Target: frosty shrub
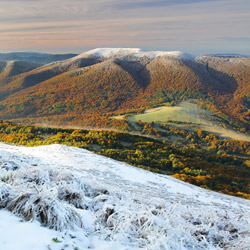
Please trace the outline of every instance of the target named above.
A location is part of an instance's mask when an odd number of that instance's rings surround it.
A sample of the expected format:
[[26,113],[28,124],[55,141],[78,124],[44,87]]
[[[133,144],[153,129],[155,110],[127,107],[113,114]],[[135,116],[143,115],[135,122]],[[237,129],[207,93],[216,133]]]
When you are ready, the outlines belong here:
[[73,189],[69,187],[62,187],[58,192],[58,199],[61,200],[65,201],[70,204],[77,208],[83,209],[87,209],[88,207],[88,203],[85,201],[83,193]]
[[73,229],[76,227],[82,227],[83,225],[81,216],[78,213],[74,208],[63,202],[58,201],[50,192],[46,192],[42,193],[26,193],[18,195],[15,198],[8,202],[6,208],[11,211],[15,214],[27,220],[37,219],[45,226],[49,228],[61,231],[65,229]]
[[11,187],[7,185],[1,181],[0,182],[0,208],[5,208],[10,198],[9,197],[11,193]]

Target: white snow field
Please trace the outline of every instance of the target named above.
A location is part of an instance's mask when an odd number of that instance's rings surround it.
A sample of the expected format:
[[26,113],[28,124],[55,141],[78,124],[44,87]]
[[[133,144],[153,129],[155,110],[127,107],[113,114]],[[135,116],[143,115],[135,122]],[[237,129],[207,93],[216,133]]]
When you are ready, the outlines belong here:
[[250,201],[221,194],[199,188],[167,176],[151,173],[128,165],[90,152],[86,150],[59,145],[41,146],[32,148],[16,146],[0,143],[0,250],[82,250],[86,249],[111,250],[128,250],[139,249],[158,250],[162,249],[175,250],[226,249],[245,250],[250,249]]

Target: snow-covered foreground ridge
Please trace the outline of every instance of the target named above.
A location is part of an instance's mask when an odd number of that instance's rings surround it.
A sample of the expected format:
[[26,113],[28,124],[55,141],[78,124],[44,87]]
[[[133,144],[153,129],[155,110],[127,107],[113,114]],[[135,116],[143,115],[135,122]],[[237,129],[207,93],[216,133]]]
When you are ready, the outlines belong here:
[[[156,249],[250,249],[250,201],[236,198],[205,190],[177,180],[168,176],[158,175],[97,155],[86,150],[59,145],[44,146],[31,148],[15,146],[0,143],[0,209],[0,250],[67,249]],[[10,211],[20,217],[11,216]]]

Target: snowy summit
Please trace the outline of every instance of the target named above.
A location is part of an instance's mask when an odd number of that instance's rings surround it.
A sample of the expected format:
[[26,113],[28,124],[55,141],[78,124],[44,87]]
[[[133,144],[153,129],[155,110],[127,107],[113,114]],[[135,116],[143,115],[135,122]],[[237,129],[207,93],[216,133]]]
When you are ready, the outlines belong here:
[[118,250],[149,249],[153,250],[166,249],[198,250],[205,249],[227,249],[248,250],[250,245],[250,201],[225,195],[202,189],[180,181],[168,176],[151,173],[131,166],[90,152],[86,150],[59,145],[44,146],[31,148],[15,146],[0,143],[0,250],[36,250],[87,249]]
[[160,56],[166,56],[184,59],[188,59],[191,60],[195,59],[195,56],[181,52],[182,51],[149,51],[143,50],[139,48],[96,48],[98,49],[91,50],[83,53],[76,57],[74,58],[93,57],[102,57],[106,58],[115,57],[129,56],[140,57],[147,57],[153,59]]

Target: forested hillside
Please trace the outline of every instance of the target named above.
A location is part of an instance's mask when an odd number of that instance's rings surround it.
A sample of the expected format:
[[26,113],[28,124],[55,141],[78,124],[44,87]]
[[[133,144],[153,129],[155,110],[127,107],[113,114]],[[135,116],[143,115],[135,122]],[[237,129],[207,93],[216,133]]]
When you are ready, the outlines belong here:
[[236,57],[223,57],[209,56],[193,57],[178,53],[148,53],[135,50],[104,50],[84,53],[74,58],[59,62],[54,62],[14,77],[7,85],[3,85],[4,80],[1,81],[2,86],[0,90],[0,118],[5,119],[12,119],[23,122],[40,124],[43,122],[52,125],[63,125],[72,126],[127,129],[126,121],[113,121],[110,117],[118,114],[143,112],[147,108],[168,104],[173,105],[185,99],[199,99],[207,106],[213,107],[217,114],[229,125],[241,129],[244,133],[250,130],[249,120],[250,96],[249,88],[250,76],[250,58]]

